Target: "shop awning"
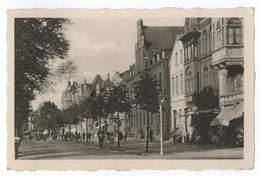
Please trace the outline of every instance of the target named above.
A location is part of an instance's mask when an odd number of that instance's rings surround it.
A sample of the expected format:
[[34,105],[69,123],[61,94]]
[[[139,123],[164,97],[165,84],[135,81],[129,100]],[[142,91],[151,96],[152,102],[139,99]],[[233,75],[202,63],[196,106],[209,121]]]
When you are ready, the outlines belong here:
[[222,125],[223,126],[229,126],[229,122],[234,119],[236,119],[242,117],[244,112],[244,103],[242,102],[236,105],[230,106],[228,106],[223,108],[218,115],[210,124],[212,126]]

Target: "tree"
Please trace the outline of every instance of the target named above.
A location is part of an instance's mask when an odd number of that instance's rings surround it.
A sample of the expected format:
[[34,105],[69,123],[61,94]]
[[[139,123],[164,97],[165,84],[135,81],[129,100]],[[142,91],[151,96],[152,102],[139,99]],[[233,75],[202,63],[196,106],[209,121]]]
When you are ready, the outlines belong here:
[[159,106],[159,99],[160,91],[161,90],[157,89],[158,85],[158,83],[155,79],[154,81],[153,78],[149,73],[145,72],[141,72],[140,75],[140,80],[134,83],[134,90],[135,94],[134,99],[135,104],[141,109],[147,112],[147,122],[146,143],[146,152],[148,152],[149,140],[149,112],[154,113],[158,112]]
[[86,140],[87,138],[86,142],[88,142],[88,124],[89,118],[91,118],[95,120],[97,116],[96,117],[96,113],[95,111],[96,107],[94,106],[96,106],[95,97],[91,96],[90,96],[83,100],[83,101],[80,106],[81,111],[82,115],[82,116],[86,118]]
[[194,105],[197,106],[197,109],[203,111],[204,111],[205,109],[206,113],[202,113],[200,114],[200,118],[192,118],[192,124],[196,124],[198,125],[194,125],[195,132],[194,130],[195,135],[201,137],[200,142],[203,142],[208,143],[209,141],[209,125],[215,116],[214,112],[213,114],[214,109],[216,109],[219,107],[219,103],[218,92],[216,91],[211,87],[205,87],[199,92],[194,94]]
[[49,131],[50,133],[50,130],[54,131],[59,128],[62,124],[59,123],[61,119],[61,112],[53,102],[48,101],[43,103],[39,110],[39,116],[36,122],[36,128],[40,131],[44,131],[45,129]]
[[107,99],[105,95],[106,94],[99,94],[94,97],[95,102],[93,108],[93,115],[94,119],[98,119],[99,127],[99,131],[101,131],[101,119],[103,118],[107,118],[107,117],[109,113],[109,107]]
[[194,103],[196,107],[197,105],[198,110],[204,110],[217,108],[219,105],[219,100],[217,92],[216,93],[212,87],[205,87],[204,89],[199,92],[194,94]]
[[45,82],[47,77],[50,72],[50,61],[59,58],[63,59],[66,57],[69,47],[69,41],[65,38],[64,29],[65,24],[68,24],[68,20],[63,18],[16,18],[15,21],[15,131],[16,135],[22,136],[23,126],[29,114],[30,110],[30,103],[35,97],[35,92],[43,90]]
[[72,105],[65,109],[64,112],[64,118],[65,118],[64,120],[66,125],[69,125],[69,129],[71,130],[71,125],[77,125],[79,122],[80,110],[78,105],[76,104],[72,104]]
[[116,113],[117,111],[117,133],[118,137],[117,146],[119,149],[120,145],[119,133],[120,131],[120,124],[119,113],[126,113],[130,112],[131,108],[131,103],[130,99],[126,96],[126,91],[122,88],[124,87],[118,86],[113,86],[110,91],[107,93],[108,97],[109,112],[112,114]]

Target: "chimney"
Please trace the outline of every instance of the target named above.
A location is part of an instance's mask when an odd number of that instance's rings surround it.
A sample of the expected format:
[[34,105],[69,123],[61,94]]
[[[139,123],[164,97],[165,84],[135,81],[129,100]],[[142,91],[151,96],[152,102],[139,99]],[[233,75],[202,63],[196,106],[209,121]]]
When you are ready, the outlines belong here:
[[139,19],[137,22],[137,40],[143,36],[143,23],[142,19]]

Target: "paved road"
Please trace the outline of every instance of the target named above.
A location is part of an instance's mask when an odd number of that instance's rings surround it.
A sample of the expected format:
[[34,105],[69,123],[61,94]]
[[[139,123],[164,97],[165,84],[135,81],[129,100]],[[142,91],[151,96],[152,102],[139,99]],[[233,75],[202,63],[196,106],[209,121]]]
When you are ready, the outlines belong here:
[[103,149],[99,149],[97,143],[93,141],[87,144],[82,142],[82,143],[69,142],[51,141],[39,141],[23,140],[21,145],[19,149],[18,159],[61,159],[243,159],[243,148],[222,148],[218,146],[206,145],[199,145],[181,144],[177,144],[174,148],[171,142],[164,142],[164,156],[160,156],[159,153],[160,149],[159,148],[160,144],[158,141],[150,143],[149,153],[144,153],[145,144],[145,140],[135,140],[131,139],[121,143],[121,148],[118,149],[116,144],[112,144],[106,143]]

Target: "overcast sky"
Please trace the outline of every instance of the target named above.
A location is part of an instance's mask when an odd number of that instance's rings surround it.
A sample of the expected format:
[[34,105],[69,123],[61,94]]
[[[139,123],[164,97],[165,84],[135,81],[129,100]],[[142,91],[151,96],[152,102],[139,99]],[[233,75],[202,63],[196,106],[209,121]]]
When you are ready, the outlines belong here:
[[[138,19],[136,18],[130,18],[124,19],[119,17],[119,18],[102,19],[92,18],[75,18],[71,20],[72,24],[68,27],[66,32],[71,46],[69,53],[69,58],[73,60],[76,66],[78,67],[77,72],[73,78],[71,78],[72,81],[83,82],[85,77],[90,84],[91,83],[95,75],[100,74],[102,78],[106,78],[108,73],[111,75],[117,71],[122,72],[128,69],[131,64],[135,62],[135,43],[137,39],[137,27],[136,23]],[[61,95],[66,86],[66,81],[63,81],[55,87],[56,92],[54,92],[44,95],[39,96],[31,103],[34,109],[38,107],[39,103],[46,101],[53,101],[60,109],[61,105]],[[184,19],[178,18],[163,18],[143,19],[144,25],[153,26],[184,26]]]

